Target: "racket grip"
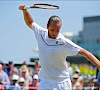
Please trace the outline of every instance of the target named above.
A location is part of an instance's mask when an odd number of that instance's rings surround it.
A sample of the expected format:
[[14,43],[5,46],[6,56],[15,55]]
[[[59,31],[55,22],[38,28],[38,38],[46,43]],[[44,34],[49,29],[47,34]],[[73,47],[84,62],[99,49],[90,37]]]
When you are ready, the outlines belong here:
[[30,6],[25,6],[24,9],[30,9]]

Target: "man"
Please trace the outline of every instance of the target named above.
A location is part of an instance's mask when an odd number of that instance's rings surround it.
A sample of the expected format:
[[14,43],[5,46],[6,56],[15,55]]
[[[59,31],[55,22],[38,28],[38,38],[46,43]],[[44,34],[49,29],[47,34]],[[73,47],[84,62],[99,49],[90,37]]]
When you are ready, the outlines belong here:
[[79,76],[78,81],[80,83],[80,87],[83,88],[84,84],[84,78],[82,74],[81,76],[81,73],[80,69],[77,68],[75,71],[75,75],[76,74]]
[[4,86],[6,90],[7,89],[8,89],[10,82],[8,76],[2,69],[2,65],[0,63],[0,84]]
[[9,90],[21,90],[21,88],[19,84],[17,83],[19,79],[19,76],[15,74],[12,76],[12,82],[11,80]]
[[31,81],[32,83],[32,78],[29,73],[28,70],[27,66],[26,65],[22,65],[20,69],[20,76],[24,78],[25,80],[24,84],[27,89],[30,83]]
[[47,89],[54,90],[62,90],[66,89],[70,90],[71,88],[71,83],[68,69],[66,61],[66,56],[69,56],[79,54],[85,57],[93,63],[100,69],[100,63],[96,57],[89,52],[82,48],[78,46],[69,40],[64,37],[60,32],[60,29],[62,25],[61,19],[57,16],[54,16],[50,17],[50,18],[47,25],[47,29],[45,29],[36,24],[35,22],[28,11],[23,8],[27,5],[24,4],[22,5],[20,5],[19,9],[23,11],[24,17],[24,19],[28,27],[29,26],[34,32],[38,43],[39,53],[39,59],[41,67],[41,71],[40,72],[39,77],[41,80],[39,85],[38,90],[44,89],[49,90]]
[[28,68],[28,63],[29,62],[25,61],[24,60],[23,65],[26,65]]
[[9,61],[7,71],[8,77],[10,74],[10,73],[14,67],[14,65],[13,61]]
[[6,64],[1,60],[0,59],[0,64],[2,64],[2,69],[5,73],[6,71]]
[[73,90],[81,90],[80,82],[78,80],[79,77],[78,74],[74,74],[73,77],[72,84]]
[[38,75],[40,71],[39,67],[35,67],[33,73],[33,75],[36,74]]
[[67,62],[68,67],[69,71],[70,78],[72,79],[73,74],[73,70],[71,66],[70,67],[70,62]]
[[19,82],[20,87],[21,85],[21,90],[25,90],[25,84],[24,86],[25,80],[23,77],[20,77],[18,82]]
[[[33,80],[31,84],[30,82],[29,89],[30,90],[37,90],[37,88],[39,85],[39,79],[37,74],[36,73],[33,77]],[[32,89],[32,87],[33,87],[33,88]]]
[[40,68],[40,64],[37,62],[36,61],[34,66],[36,69],[36,67]]

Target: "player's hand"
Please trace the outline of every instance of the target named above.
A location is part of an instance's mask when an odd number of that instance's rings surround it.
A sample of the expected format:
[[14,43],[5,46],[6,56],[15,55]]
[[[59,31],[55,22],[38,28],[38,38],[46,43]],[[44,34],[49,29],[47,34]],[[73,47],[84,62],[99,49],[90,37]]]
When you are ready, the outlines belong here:
[[19,10],[27,10],[23,8],[28,5],[24,4],[23,4],[19,6]]

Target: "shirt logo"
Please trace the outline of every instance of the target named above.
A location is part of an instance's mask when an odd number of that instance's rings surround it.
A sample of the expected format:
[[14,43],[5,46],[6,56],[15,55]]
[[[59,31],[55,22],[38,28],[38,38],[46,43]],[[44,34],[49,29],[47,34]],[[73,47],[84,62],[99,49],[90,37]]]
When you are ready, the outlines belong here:
[[56,44],[58,44],[58,41],[56,41]]

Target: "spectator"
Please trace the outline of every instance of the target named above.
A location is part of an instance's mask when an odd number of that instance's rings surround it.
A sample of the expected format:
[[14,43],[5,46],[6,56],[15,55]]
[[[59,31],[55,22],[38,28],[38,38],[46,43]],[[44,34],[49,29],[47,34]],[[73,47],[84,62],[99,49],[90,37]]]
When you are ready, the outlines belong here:
[[32,69],[30,68],[28,68],[28,64],[27,61],[24,61],[23,65],[27,65],[26,66],[28,69],[30,76],[33,76],[32,71]]
[[18,75],[18,71],[17,68],[13,68],[10,73],[9,78],[10,81],[12,81],[12,76],[15,75],[13,74]]
[[40,68],[40,64],[37,62],[36,61],[34,67],[36,67]]
[[28,68],[28,64],[26,60],[25,62],[24,60],[23,65],[26,65]]
[[7,69],[7,73],[9,77],[11,71],[14,67],[14,65],[13,61],[9,61],[8,68]]
[[78,74],[79,77],[78,80],[80,83],[81,88],[83,88],[84,84],[84,78],[82,74],[81,76],[81,72],[80,69],[77,68],[75,71],[75,74]]
[[[85,90],[95,90],[95,86],[94,88],[95,84],[93,81],[93,79],[89,79],[91,80],[88,82],[88,87],[85,87]],[[98,90],[99,90],[99,89],[98,88]]]
[[5,90],[4,86],[2,85],[0,85],[0,90]]
[[[36,73],[33,77],[33,80],[31,84],[29,85],[29,90],[37,90],[37,88],[39,85],[39,79],[37,74]],[[30,87],[35,87],[33,89],[31,88]]]
[[8,76],[2,69],[2,65],[0,63],[0,82],[3,86],[4,84],[5,89],[8,89],[8,87],[10,83]]
[[97,78],[93,79],[93,81],[96,87],[97,85],[98,87],[97,79],[95,79]]
[[69,71],[70,76],[72,79],[73,74],[73,70],[71,66],[70,67],[70,62],[67,62]]
[[21,90],[21,88],[19,84],[17,82],[19,78],[19,76],[14,74],[12,77],[12,82],[11,80],[9,90]]
[[26,65],[22,65],[20,69],[20,76],[24,78],[25,80],[25,87],[28,88],[30,82],[32,82],[32,78],[29,73],[28,69]]
[[30,68],[28,69],[30,76],[33,76],[32,69],[33,68]]
[[33,73],[38,75],[40,70],[39,71],[39,67],[35,67],[33,72],[35,72]]
[[21,86],[21,90],[25,90],[25,86],[24,88],[25,84],[24,86],[25,79],[22,77],[20,77],[19,80],[19,85]]
[[80,90],[80,84],[78,80],[79,77],[78,74],[74,74],[73,76],[72,83],[73,90]]
[[2,61],[0,61],[0,62],[2,65],[2,69],[5,73],[6,71],[6,64]]

